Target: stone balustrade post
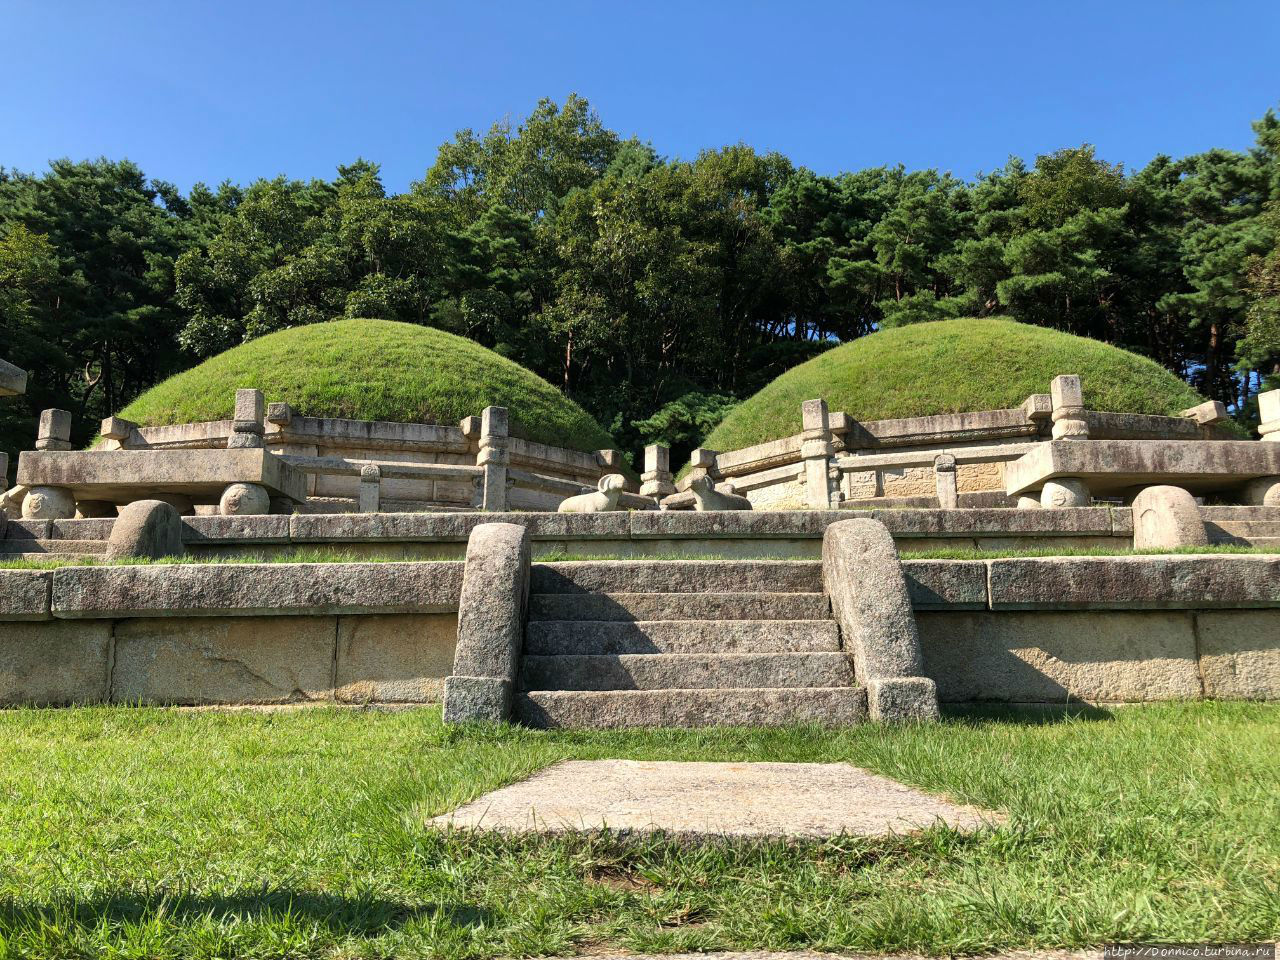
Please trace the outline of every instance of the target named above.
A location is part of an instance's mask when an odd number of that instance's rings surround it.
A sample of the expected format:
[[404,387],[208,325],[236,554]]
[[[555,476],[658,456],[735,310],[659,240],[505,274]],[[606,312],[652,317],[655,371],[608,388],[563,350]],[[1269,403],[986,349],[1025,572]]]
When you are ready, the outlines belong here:
[[644,471],[641,476],[642,483],[639,491],[640,495],[653,498],[657,500],[677,492],[670,469],[670,452],[667,446],[655,444],[645,446],[644,459]]
[[507,510],[508,471],[510,460],[508,429],[509,425],[507,408],[491,406],[482,410],[477,465],[483,468],[483,482],[480,507],[483,511],[498,512]]
[[1258,431],[1263,441],[1280,442],[1280,389],[1259,393],[1258,398],[1260,421]]
[[957,465],[955,455],[943,453],[936,456],[934,460],[935,483],[939,506],[943,509],[956,509],[958,504]]
[[68,411],[51,407],[40,413],[35,449],[42,451],[65,451],[73,448],[70,441],[72,414]]
[[263,394],[260,390],[250,388],[236,390],[232,433],[227,442],[228,449],[263,448],[265,428],[265,402]]
[[366,464],[361,468],[359,482],[358,507],[360,513],[378,513],[380,508],[380,495],[381,473],[380,468],[375,464]]
[[1054,378],[1051,383],[1053,439],[1087,440],[1089,436],[1088,425],[1084,418],[1085,411],[1080,377],[1074,375],[1061,375]]
[[833,488],[829,467],[835,452],[831,433],[829,411],[825,399],[806,400],[802,406],[802,424],[803,428],[801,454],[804,461],[806,500],[811,509],[831,509],[839,487]]

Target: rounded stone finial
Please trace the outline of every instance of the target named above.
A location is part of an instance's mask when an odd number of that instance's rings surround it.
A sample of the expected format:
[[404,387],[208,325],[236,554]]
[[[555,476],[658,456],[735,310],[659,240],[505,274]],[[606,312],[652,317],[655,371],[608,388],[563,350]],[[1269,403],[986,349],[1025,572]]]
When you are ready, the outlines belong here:
[[22,506],[23,519],[72,519],[76,512],[75,498],[67,488],[52,486],[33,486],[28,491]]
[[360,480],[363,482],[376,482],[380,480],[381,476],[380,468],[374,464],[367,464],[361,467],[360,474]]
[[1085,483],[1079,479],[1063,477],[1048,481],[1044,485],[1041,492],[1041,507],[1054,509],[1091,506],[1091,494]]
[[268,491],[260,485],[244,483],[233,483],[226,487],[220,499],[219,512],[223,515],[233,516],[246,515],[262,515],[270,512],[270,497]]

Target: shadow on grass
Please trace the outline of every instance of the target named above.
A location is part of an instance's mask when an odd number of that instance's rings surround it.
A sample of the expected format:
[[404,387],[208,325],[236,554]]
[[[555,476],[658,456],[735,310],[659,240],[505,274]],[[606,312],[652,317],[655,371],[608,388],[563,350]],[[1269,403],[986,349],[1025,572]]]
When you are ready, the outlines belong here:
[[287,917],[297,922],[315,924],[333,933],[369,937],[381,935],[419,918],[438,918],[458,927],[477,927],[493,923],[489,909],[459,904],[416,904],[375,896],[344,896],[319,892],[282,889],[262,889],[221,895],[111,893],[89,898],[68,897],[41,904],[21,904],[8,897],[0,902],[0,928],[10,930],[51,925],[97,927],[103,924],[137,924],[160,919],[179,924],[203,920],[226,922],[278,921]]
[[942,704],[942,715],[949,720],[973,726],[1002,725],[1037,726],[1070,722],[1090,721],[1094,722],[1111,721],[1115,719],[1113,710],[1082,703],[1062,704],[994,704]]

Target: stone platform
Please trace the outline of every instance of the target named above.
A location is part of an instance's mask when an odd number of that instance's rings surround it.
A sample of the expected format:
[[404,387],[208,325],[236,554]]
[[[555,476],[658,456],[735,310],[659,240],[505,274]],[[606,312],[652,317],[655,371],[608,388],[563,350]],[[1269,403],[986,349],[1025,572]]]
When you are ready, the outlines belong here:
[[1280,443],[1245,441],[1096,440],[1057,440],[1039,444],[1005,468],[1006,493],[1011,496],[1026,494],[1043,488],[1046,482],[1066,478],[1083,482],[1093,495],[1123,495],[1141,487],[1166,484],[1177,486],[1196,494],[1231,491],[1255,479],[1280,476]]
[[539,832],[550,833],[608,830],[626,833],[661,833],[690,838],[817,838],[843,835],[874,836],[909,833],[939,824],[966,831],[1002,822],[1001,814],[949,802],[847,764],[789,763],[728,763],[605,760],[561,762],[519,783],[497,790],[431,821],[431,825],[507,833]]
[[160,494],[176,494],[188,497],[195,503],[215,503],[230,484],[252,484],[264,487],[269,494],[300,502],[306,500],[306,476],[266,449],[111,451],[23,451],[19,460],[17,483],[27,487],[56,487],[68,490],[77,501],[104,501],[121,505]]

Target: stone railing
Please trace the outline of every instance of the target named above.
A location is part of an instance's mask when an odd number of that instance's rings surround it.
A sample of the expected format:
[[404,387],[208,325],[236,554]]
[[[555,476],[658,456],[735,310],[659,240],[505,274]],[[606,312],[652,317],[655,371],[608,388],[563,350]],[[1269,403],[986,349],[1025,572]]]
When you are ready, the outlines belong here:
[[[663,507],[684,510],[694,506],[688,485],[700,475],[749,498],[756,509],[821,509],[855,506],[918,506],[1003,507],[1016,505],[1018,499],[1006,492],[1005,469],[1038,445],[1056,439],[1195,441],[1225,439],[1231,435],[1220,425],[1229,418],[1223,404],[1208,402],[1174,417],[1089,411],[1084,407],[1078,376],[1055,377],[1049,393],[1032,395],[1017,408],[862,422],[832,410],[819,398],[802,405],[802,433],[734,451],[695,450],[676,493],[665,496]],[[1280,431],[1280,408],[1273,428]]]
[[[94,499],[95,474],[108,462],[104,456],[116,451],[174,457],[179,452],[260,448],[303,479],[302,493],[287,491],[291,510],[315,513],[486,510],[554,510],[563,499],[594,489],[603,475],[625,472],[621,453],[612,449],[586,453],[510,437],[506,408],[489,406],[478,416],[464,418],[457,426],[305,417],[283,403],[267,404],[260,390],[238,389],[233,419],[143,428],[116,416],[102,421],[99,446],[75,462],[74,504],[65,496],[38,508],[22,507],[24,517],[56,519],[71,515],[82,500],[92,512],[80,511],[83,516],[110,515],[110,507],[154,494],[173,503],[183,513],[255,513],[286,509],[281,490],[267,489],[254,505],[239,499],[231,510],[204,491],[178,490],[201,482],[201,477],[157,477],[158,458],[125,490],[118,484]],[[71,451],[71,415],[65,410],[47,410],[41,417],[34,452]],[[50,485],[39,456],[23,455],[30,479],[10,499],[21,500],[31,485]],[[623,498],[627,508],[654,509],[657,502],[628,492]],[[118,463],[110,472],[117,481],[122,471]],[[250,476],[249,486],[262,484]]]

